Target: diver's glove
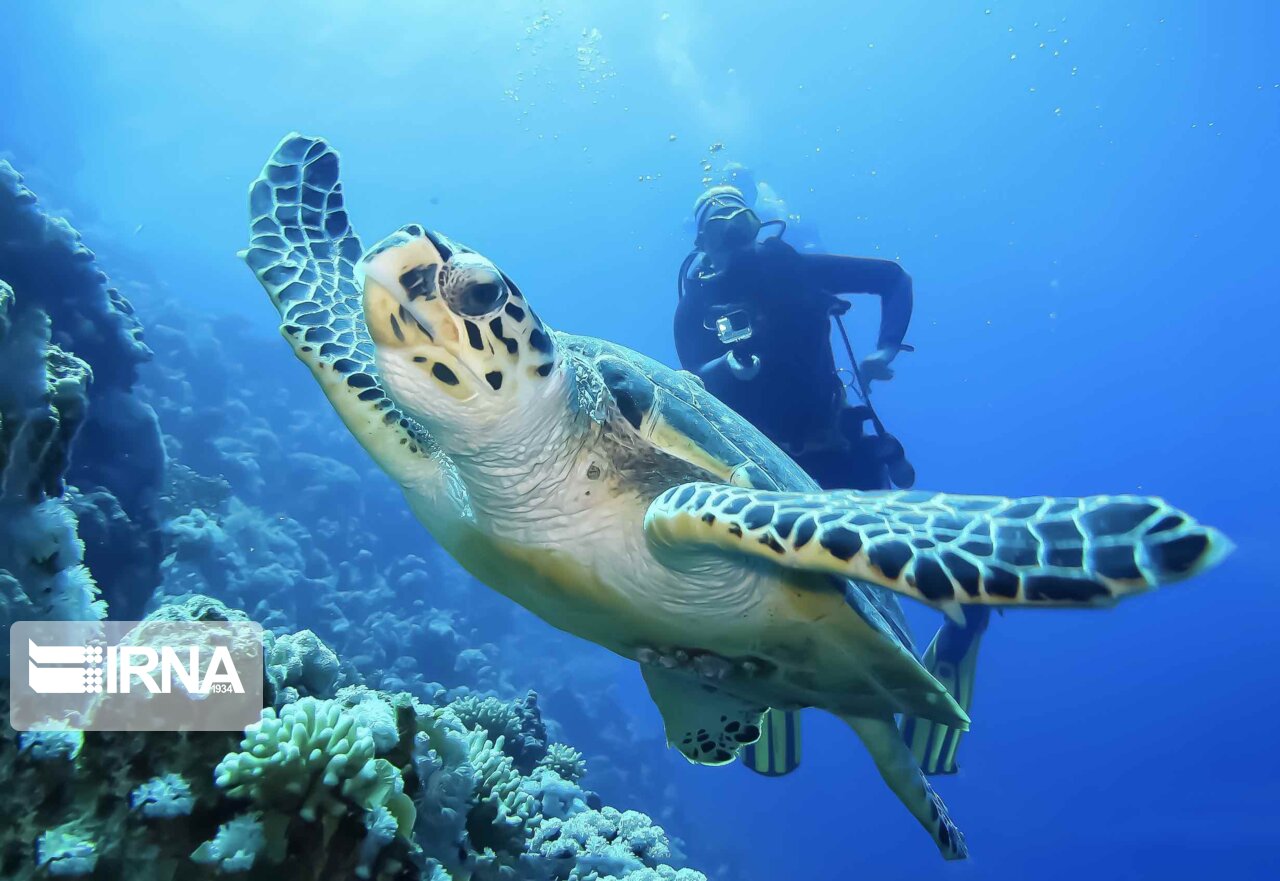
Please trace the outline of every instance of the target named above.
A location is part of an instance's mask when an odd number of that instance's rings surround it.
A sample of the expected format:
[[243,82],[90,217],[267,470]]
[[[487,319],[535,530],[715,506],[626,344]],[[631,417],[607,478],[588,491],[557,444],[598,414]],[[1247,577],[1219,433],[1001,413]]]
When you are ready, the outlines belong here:
[[726,361],[734,377],[740,380],[748,381],[756,377],[760,370],[760,358],[753,354],[747,356],[748,360],[745,364],[739,360],[736,354],[732,351],[728,353]]
[[859,365],[860,374],[863,382],[869,385],[872,381],[888,381],[894,377],[894,372],[890,364],[897,355],[897,350],[889,348],[881,348],[866,357]]

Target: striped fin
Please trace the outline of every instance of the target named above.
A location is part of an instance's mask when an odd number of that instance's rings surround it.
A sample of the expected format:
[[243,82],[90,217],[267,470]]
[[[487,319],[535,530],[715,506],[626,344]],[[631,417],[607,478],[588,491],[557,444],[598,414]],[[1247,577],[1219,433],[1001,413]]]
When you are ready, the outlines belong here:
[[741,755],[742,762],[749,769],[764,776],[783,776],[797,769],[801,761],[801,716],[799,711],[787,711],[771,709],[765,715],[760,727],[761,733],[759,740],[743,749]]
[[662,544],[711,546],[767,559],[785,567],[850,577],[884,587],[957,616],[957,604],[1063,606],[1108,605],[1123,597],[1190,577],[1219,563],[1233,548],[1224,536],[1156,498],[1133,496],[1016,499],[911,492],[862,492],[847,490],[809,493],[764,491],[706,483],[691,483],[669,489],[651,503],[644,522],[649,537]]
[[[948,619],[940,629],[923,656],[924,665],[934,677],[946,687],[956,701],[968,714],[971,710],[980,642],[988,623],[990,612],[986,607],[966,607],[965,612],[965,625],[958,625]],[[906,715],[902,721],[903,737],[924,773],[930,775],[953,774],[958,771],[956,754],[964,731],[938,722]]]

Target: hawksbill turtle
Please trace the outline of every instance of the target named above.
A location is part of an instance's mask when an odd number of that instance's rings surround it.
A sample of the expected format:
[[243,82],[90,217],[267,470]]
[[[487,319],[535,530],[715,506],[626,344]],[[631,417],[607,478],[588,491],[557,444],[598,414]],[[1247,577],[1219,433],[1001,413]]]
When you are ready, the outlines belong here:
[[242,254],[280,312],[282,332],[354,436],[403,491],[412,510],[441,546],[481,581],[558,627],[639,663],[671,743],[695,764],[724,765],[760,736],[764,717],[815,706],[843,719],[866,745],[884,779],[949,859],[966,855],[965,841],[898,731],[897,716],[967,730],[969,716],[915,655],[895,593],[956,615],[963,606],[1095,606],[1193,575],[1218,562],[1231,548],[1225,537],[1158,499],[1132,496],[1012,499],[917,492],[824,492],[790,459],[691,377],[616,344],[548,329],[514,281],[482,255],[418,224],[407,225],[365,252],[346,215],[337,154],[324,140],[291,134],[281,142],[250,189],[251,245]]

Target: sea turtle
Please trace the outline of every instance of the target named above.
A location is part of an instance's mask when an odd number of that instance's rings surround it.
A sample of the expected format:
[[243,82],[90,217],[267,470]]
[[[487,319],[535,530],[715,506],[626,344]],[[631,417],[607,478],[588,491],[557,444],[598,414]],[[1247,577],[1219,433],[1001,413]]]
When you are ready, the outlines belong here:
[[281,142],[250,190],[252,244],[243,254],[282,316],[281,330],[355,437],[403,490],[414,513],[447,551],[477,578],[558,627],[638,662],[671,742],[692,762],[720,766],[759,737],[764,716],[814,706],[842,718],[865,743],[885,780],[950,859],[966,855],[964,840],[900,736],[896,715],[965,730],[967,713],[916,657],[894,591],[956,616],[962,606],[1097,606],[1199,572],[1229,552],[1227,539],[1157,499],[1133,496],[1011,499],[918,492],[822,492],[788,457],[687,375],[607,341],[551,331],[513,281],[480,254],[418,224],[406,226],[365,252],[347,219],[336,152],[323,140],[291,134]]

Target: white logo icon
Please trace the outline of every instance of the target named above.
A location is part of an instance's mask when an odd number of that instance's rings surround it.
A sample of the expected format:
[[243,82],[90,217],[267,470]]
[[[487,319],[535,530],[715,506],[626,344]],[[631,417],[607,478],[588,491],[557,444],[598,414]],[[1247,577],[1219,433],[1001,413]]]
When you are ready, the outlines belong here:
[[29,681],[31,688],[41,694],[77,694],[102,692],[104,675],[102,647],[97,645],[75,646],[42,646],[28,639]]

